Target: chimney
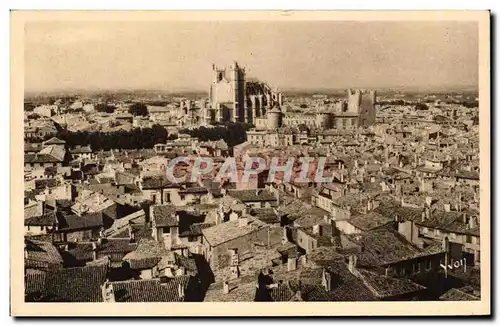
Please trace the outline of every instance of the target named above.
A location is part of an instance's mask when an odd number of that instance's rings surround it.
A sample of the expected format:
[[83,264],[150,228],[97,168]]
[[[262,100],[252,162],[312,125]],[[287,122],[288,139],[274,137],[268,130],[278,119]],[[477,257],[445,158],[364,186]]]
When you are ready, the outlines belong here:
[[332,276],[331,272],[330,272],[325,269],[323,269],[322,285],[323,285],[326,291],[331,291],[332,287]]
[[92,242],[92,246],[93,260],[97,260],[97,255],[98,243],[96,242]]
[[228,294],[229,292],[229,283],[226,281],[224,281],[223,284],[223,292],[224,294]]
[[447,204],[444,204],[444,209],[446,212],[450,212],[451,210],[451,205],[449,203],[445,203]]
[[101,286],[103,301],[107,303],[111,303],[116,302],[115,299],[114,290],[112,285],[107,279],[106,282]]
[[471,229],[476,227],[477,225],[477,217],[473,216],[472,215],[469,219],[469,228]]
[[431,214],[430,209],[431,208],[427,207],[425,209],[425,218],[428,219],[429,219]]
[[446,252],[449,252],[449,241],[448,237],[445,237],[442,241],[442,250]]
[[178,284],[178,296],[183,299],[185,297],[185,293],[184,286],[182,284]]
[[282,238],[282,242],[283,244],[288,242],[287,228],[285,225],[283,228]]
[[373,209],[372,204],[372,202],[370,198],[367,203],[367,210],[368,212],[372,210]]
[[427,207],[431,207],[432,201],[432,197],[428,196],[425,198],[425,202]]
[[401,198],[401,207],[405,207],[405,205],[404,198]]
[[135,242],[135,234],[132,229],[132,225],[130,224],[128,224],[128,229],[129,237],[131,241],[131,242]]
[[330,224],[330,218],[331,220],[330,216],[326,215],[324,215],[324,222],[328,224],[329,222]]
[[287,264],[287,270],[288,272],[296,270],[297,266],[297,259],[294,257],[288,257]]
[[302,255],[300,258],[301,265],[303,266],[307,265],[307,257],[306,255]]
[[357,256],[353,255],[350,255],[349,258],[348,268],[351,273],[354,274],[356,272]]
[[313,224],[313,234],[320,234],[320,226],[319,224],[315,224],[314,226]]
[[248,218],[243,216],[238,219],[239,223],[239,227],[241,228],[247,226],[248,224]]

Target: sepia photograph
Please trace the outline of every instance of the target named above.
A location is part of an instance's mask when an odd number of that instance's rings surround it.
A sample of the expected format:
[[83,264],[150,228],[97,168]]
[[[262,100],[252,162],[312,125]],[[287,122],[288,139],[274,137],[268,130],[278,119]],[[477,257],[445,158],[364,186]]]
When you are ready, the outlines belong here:
[[486,11],[369,12],[339,11],[155,11],[11,11],[11,131],[11,258],[12,314],[22,316],[62,316],[283,315],[490,315],[490,13]]

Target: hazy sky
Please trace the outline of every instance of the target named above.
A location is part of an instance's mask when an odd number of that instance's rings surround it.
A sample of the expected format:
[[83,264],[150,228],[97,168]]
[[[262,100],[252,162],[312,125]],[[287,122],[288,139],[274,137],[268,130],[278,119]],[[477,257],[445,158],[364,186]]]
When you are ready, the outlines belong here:
[[45,91],[71,89],[102,89],[131,88],[177,90],[184,89],[207,90],[212,79],[212,63],[229,65],[234,59],[247,68],[247,75],[259,78],[281,88],[414,87],[476,86],[478,82],[478,28],[476,23],[470,22],[258,22],[157,22],[50,22],[30,23],[25,25],[25,86],[27,91]]

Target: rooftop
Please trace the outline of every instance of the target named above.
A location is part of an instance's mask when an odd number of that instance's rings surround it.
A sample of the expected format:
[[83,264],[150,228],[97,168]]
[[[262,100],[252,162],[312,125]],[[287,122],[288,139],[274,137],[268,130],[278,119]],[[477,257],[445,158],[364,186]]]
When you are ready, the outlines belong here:
[[247,217],[248,223],[244,226],[239,226],[240,220],[229,221],[201,230],[204,236],[208,242],[212,247],[219,245],[223,243],[246,235],[254,232],[263,228],[267,227],[267,224],[253,217]]

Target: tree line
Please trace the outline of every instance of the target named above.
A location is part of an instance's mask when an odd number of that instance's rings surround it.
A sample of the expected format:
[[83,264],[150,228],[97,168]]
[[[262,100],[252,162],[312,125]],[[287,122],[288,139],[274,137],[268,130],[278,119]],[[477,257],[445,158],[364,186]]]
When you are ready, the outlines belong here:
[[251,127],[249,124],[239,123],[234,123],[230,123],[222,124],[209,128],[202,126],[198,128],[192,129],[185,129],[178,131],[181,133],[188,134],[193,137],[196,137],[200,141],[214,141],[222,139],[230,146],[234,146],[242,143],[246,141],[246,131]]
[[137,128],[130,131],[117,131],[105,133],[103,132],[89,132],[83,131],[73,132],[66,130],[61,130],[57,133],[56,137],[67,142],[65,143],[71,148],[78,146],[85,146],[90,145],[93,151],[116,149],[152,149],[156,143],[165,143],[168,137],[168,131],[159,125],[155,125],[150,128]]

